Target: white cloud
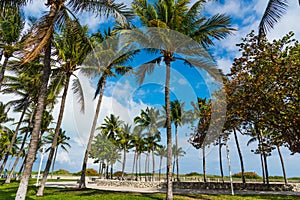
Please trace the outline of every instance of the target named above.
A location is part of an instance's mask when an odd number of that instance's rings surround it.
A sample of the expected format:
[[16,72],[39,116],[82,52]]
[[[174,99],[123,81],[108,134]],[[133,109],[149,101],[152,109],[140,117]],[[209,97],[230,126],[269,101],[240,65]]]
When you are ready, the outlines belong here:
[[187,85],[187,81],[185,79],[181,78],[178,80],[178,83],[181,85]]
[[45,5],[47,2],[47,0],[35,0],[25,6],[24,8],[24,12],[26,16],[41,17],[45,11],[49,10]]
[[228,58],[222,57],[221,57],[217,59],[217,64],[218,68],[222,69],[223,73],[225,73],[226,74],[230,72],[230,69],[232,65],[232,60]]

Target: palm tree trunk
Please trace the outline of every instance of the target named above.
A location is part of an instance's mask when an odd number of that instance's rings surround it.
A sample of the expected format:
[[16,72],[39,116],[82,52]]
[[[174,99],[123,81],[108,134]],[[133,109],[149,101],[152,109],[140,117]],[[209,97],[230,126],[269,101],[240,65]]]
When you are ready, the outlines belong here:
[[136,150],[135,152],[133,160],[132,171],[131,180],[133,178],[134,174],[134,170],[136,159]]
[[106,165],[106,179],[109,179],[109,162],[107,162]]
[[124,179],[124,175],[126,160],[126,149],[127,151],[126,146],[125,144],[124,149],[124,153],[123,157],[124,155],[123,159],[122,172],[122,179]]
[[101,180],[102,174],[102,162],[99,161],[99,170],[98,168],[99,177]]
[[233,185],[232,174],[231,169],[230,154],[228,144],[228,137],[226,137],[226,151],[228,163],[228,167],[230,180],[231,190],[232,195],[234,195],[234,190]]
[[[176,152],[175,157],[177,158],[175,158],[176,160],[176,165],[177,175],[177,179],[178,183],[180,181],[179,176],[179,162],[178,155]],[[175,125],[175,143],[176,151],[178,150],[178,127],[179,126]]]
[[1,174],[5,166],[9,156],[10,155],[14,144],[16,140],[17,134],[18,136],[19,129],[20,127],[26,112],[28,103],[26,103],[23,110],[22,111],[19,121],[15,130],[13,136],[11,140],[8,148],[6,154],[5,152],[5,156],[0,168],[0,174]]
[[277,145],[277,148],[281,163],[283,173],[284,179],[285,184],[288,184],[286,174],[284,162],[280,149],[279,145]]
[[33,162],[34,162],[38,146],[39,140],[40,140],[39,135],[43,113],[45,106],[45,101],[47,93],[47,87],[51,71],[51,40],[49,40],[47,45],[46,48],[44,62],[44,67],[43,69],[41,82],[40,91],[38,99],[38,103],[35,116],[34,125],[31,135],[31,138],[27,155],[26,163],[25,164],[23,173],[16,195],[16,200],[25,200],[27,192],[28,185],[29,179],[31,175]]
[[26,132],[24,137],[19,151],[16,159],[14,163],[12,169],[11,167],[10,173],[7,177],[5,181],[5,184],[9,184],[11,180],[11,178],[15,169],[22,154],[22,152],[24,148],[27,138],[28,134],[28,132]]
[[219,157],[220,169],[222,180],[223,184],[224,182],[224,176],[222,164],[222,138],[220,135],[219,140]]
[[110,174],[110,178],[112,181],[113,177],[113,164],[111,164]]
[[[7,64],[8,64],[9,56],[5,56],[5,57],[0,73],[0,89],[1,91],[2,84],[4,77],[5,72]],[[1,55],[0,60],[2,57]]]
[[20,177],[23,173],[23,169],[27,159],[27,155],[26,155],[22,163],[22,165],[21,165],[18,173]]
[[136,163],[135,162],[136,166],[136,182],[138,179],[138,152],[136,149],[136,157],[135,161]]
[[148,159],[148,154],[146,154],[145,159],[145,181],[147,181],[147,173]]
[[269,183],[269,177],[268,170],[267,161],[267,157],[264,146],[263,142],[264,140],[261,128],[259,131],[259,132],[261,140],[261,144],[262,148],[263,156],[265,171],[265,174],[267,186]]
[[165,56],[166,71],[165,90],[165,99],[166,115],[166,119],[167,139],[167,189],[166,200],[171,200],[173,199],[172,180],[172,133],[171,128],[170,109],[170,90],[169,92],[170,86],[170,58]]
[[204,142],[202,147],[203,161],[203,173],[204,183],[208,182],[207,181],[206,174],[206,166],[205,151],[205,145]]
[[155,159],[154,150],[152,147],[152,181],[154,181],[155,171]]
[[100,92],[99,97],[95,114],[91,130],[90,135],[85,153],[83,162],[81,174],[81,178],[79,182],[79,188],[86,188],[85,179],[86,170],[87,166],[87,163],[91,147],[94,136],[95,131],[98,118],[99,112],[100,114],[100,109],[104,92],[104,90],[106,82],[106,77],[107,76],[103,75],[103,80]]
[[266,182],[268,186],[269,183],[269,178],[268,169],[267,160],[267,156],[265,152],[263,155],[265,167]]
[[101,164],[101,168],[100,179],[104,178],[103,177],[103,169],[105,168],[103,168],[105,165],[104,160],[100,162]]
[[242,154],[239,143],[238,138],[236,132],[236,131],[237,130],[233,129],[235,139],[236,145],[237,148],[240,161],[242,176],[242,180],[243,184],[246,184],[245,176],[244,171],[244,166]]
[[265,176],[265,170],[263,157],[263,153],[261,151],[260,155],[261,163],[262,171],[263,181],[264,185],[266,181]]
[[159,182],[161,179],[161,174],[162,160],[163,156],[160,156],[160,160],[159,169]]
[[48,157],[45,169],[44,169],[42,181],[37,193],[36,196],[43,196],[43,194],[45,186],[50,169],[54,154],[57,147],[57,142],[59,135],[60,128],[62,123],[65,106],[68,91],[70,79],[71,74],[67,74],[65,85],[62,97],[59,114],[55,130],[55,132],[52,143],[50,151]]
[[142,171],[141,166],[141,152],[139,155],[139,177],[141,182],[141,177],[142,179],[141,174],[141,169]]
[[56,147],[53,161],[52,165],[52,169],[51,172],[52,170],[51,176],[51,180],[53,178],[54,168],[57,155],[58,147]]

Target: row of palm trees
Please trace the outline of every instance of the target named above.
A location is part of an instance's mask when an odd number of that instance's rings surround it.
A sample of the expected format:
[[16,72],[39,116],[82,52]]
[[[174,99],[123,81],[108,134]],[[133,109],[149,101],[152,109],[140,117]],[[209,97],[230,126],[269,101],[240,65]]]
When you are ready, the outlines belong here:
[[[99,15],[115,17],[121,27],[132,27],[129,25],[134,13],[141,21],[143,26],[170,29],[185,34],[193,39],[206,50],[213,43],[213,39],[223,39],[234,30],[231,26],[231,19],[225,15],[219,14],[208,18],[201,16],[201,11],[206,1],[198,1],[190,6],[188,1],[173,1],[167,0],[150,3],[143,0],[137,0],[133,2],[131,11],[122,4],[118,4],[113,1],[82,1],[74,0],[66,2],[65,0],[48,0],[46,4],[50,11],[34,23],[22,38],[21,32],[23,23],[20,9],[31,1],[26,0],[10,1],[2,0],[1,6],[1,54],[5,58],[1,68],[1,90],[3,82],[9,84],[9,78],[3,79],[9,60],[12,56],[20,62],[11,65],[11,69],[15,70],[16,77],[26,79],[27,73],[37,72],[37,76],[28,80],[28,84],[20,85],[27,87],[11,91],[25,98],[22,110],[32,109],[30,132],[31,136],[25,164],[21,181],[15,199],[25,199],[29,179],[40,141],[45,130],[40,129],[44,122],[44,113],[47,113],[46,108],[53,108],[56,98],[62,89],[64,89],[57,124],[42,183],[37,195],[43,195],[44,186],[55,150],[64,110],[65,102],[71,75],[76,71],[89,51],[94,47],[93,39],[88,39],[85,28],[81,27],[75,15],[84,12],[91,12]],[[106,81],[108,77],[118,74],[123,75],[131,69],[130,67],[120,67],[119,64],[123,64],[134,55],[125,55],[111,62],[107,63],[103,62],[101,66],[96,66],[96,72],[90,74],[90,76],[100,75],[95,97],[99,94],[98,102],[88,144],[83,163],[81,180],[79,185],[80,189],[85,187],[85,174],[87,161],[93,139]],[[165,48],[156,51],[162,55],[148,63],[153,64],[163,62],[166,67],[165,100],[167,140],[167,199],[172,199],[172,144],[171,117],[169,92],[170,84],[170,64],[179,59],[173,51]],[[147,72],[154,71],[148,68],[153,66],[142,65],[136,73],[141,84]],[[10,153],[12,147],[15,143],[19,131],[17,126],[6,152]],[[76,77],[72,88],[79,94],[83,92]],[[210,69],[213,65],[207,63],[198,67]],[[104,37],[98,37],[95,42],[102,42],[109,34]],[[209,54],[204,53],[202,56],[206,59],[210,60]],[[18,122],[21,125],[23,114]],[[17,17],[13,17],[16,13],[20,13]],[[29,93],[22,93],[25,89]],[[57,55],[52,57],[54,51]],[[197,67],[197,62],[192,64]],[[59,86],[58,82],[64,83]],[[53,61],[57,64],[52,65]],[[83,102],[82,98],[78,99]]]
[[[111,166],[111,171],[116,161],[120,161],[121,156],[120,152],[123,151],[122,172],[121,178],[123,179],[125,171],[127,153],[132,149],[134,149],[134,156],[132,168],[132,176],[135,168],[136,180],[138,180],[138,176],[141,172],[141,158],[142,154],[146,154],[145,163],[145,173],[150,174],[150,154],[152,157],[152,176],[151,180],[154,180],[155,172],[155,155],[160,156],[159,181],[161,177],[162,158],[166,157],[166,147],[160,144],[161,138],[159,128],[163,127],[165,123],[161,115],[159,115],[159,110],[147,107],[145,110],[141,110],[140,116],[135,117],[134,122],[136,125],[134,128],[120,119],[119,117],[112,114],[106,117],[103,124],[96,129],[101,131],[95,138],[92,144],[90,155],[90,157],[96,159],[94,163],[99,163],[99,173],[101,170],[104,164],[106,167]],[[183,156],[185,153],[182,148],[177,145],[173,145],[172,151],[173,153],[173,169],[175,169],[175,162],[176,160],[177,174],[178,176],[179,174],[178,156]],[[172,116],[173,122],[178,121],[176,123],[182,122],[180,120]],[[171,111],[176,112],[174,109],[179,109],[174,107]],[[178,140],[178,134],[174,137]],[[178,108],[182,110],[182,107]]]

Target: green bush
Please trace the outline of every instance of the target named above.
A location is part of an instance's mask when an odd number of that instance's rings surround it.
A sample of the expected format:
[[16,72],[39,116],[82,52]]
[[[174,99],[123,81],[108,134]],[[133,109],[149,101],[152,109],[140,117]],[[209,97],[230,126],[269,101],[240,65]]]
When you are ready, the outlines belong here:
[[[89,168],[86,170],[86,176],[99,176],[99,174],[95,169]],[[76,173],[73,173],[74,176],[81,176],[81,171],[80,171]]]
[[283,179],[283,176],[269,176],[270,179]]
[[[118,171],[114,173],[113,176],[116,177],[122,177],[122,171]],[[126,176],[127,175],[124,171],[124,176]]]
[[[250,179],[260,179],[261,177],[257,174],[254,172],[246,172],[244,173],[245,177],[245,178]],[[232,177],[237,178],[242,178],[242,173],[241,172],[239,173],[233,174]]]
[[53,173],[56,175],[68,175],[72,174],[68,171],[64,169],[60,169],[56,171]]
[[191,172],[185,175],[188,176],[201,176],[203,175],[196,172]]

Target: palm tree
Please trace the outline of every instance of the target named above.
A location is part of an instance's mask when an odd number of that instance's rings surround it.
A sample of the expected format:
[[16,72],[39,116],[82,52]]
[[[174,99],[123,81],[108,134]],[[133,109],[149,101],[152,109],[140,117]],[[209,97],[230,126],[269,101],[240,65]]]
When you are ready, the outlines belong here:
[[[140,160],[140,156],[144,150],[145,149],[145,145],[144,134],[141,132],[143,132],[143,128],[139,126],[137,126],[133,129],[132,140],[133,141],[131,141],[135,148],[135,157],[133,163],[133,168],[132,175],[134,172],[134,166],[135,164],[136,176],[136,180],[138,180],[138,165]],[[140,167],[139,168],[140,170]]]
[[123,124],[122,128],[121,129],[121,133],[120,131],[117,135],[116,143],[119,144],[120,148],[123,149],[123,154],[122,171],[122,179],[124,178],[124,174],[126,163],[126,155],[129,149],[131,149],[133,146],[131,142],[132,137],[131,134],[131,125],[127,124]]
[[[91,144],[93,139],[100,110],[104,91],[106,84],[107,78],[111,77],[115,77],[118,75],[124,75],[132,70],[132,66],[124,66],[127,62],[131,60],[133,56],[136,52],[132,52],[127,54],[122,55],[116,59],[115,57],[115,53],[119,45],[112,44],[111,48],[106,46],[107,45],[100,46],[99,52],[102,59],[97,60],[102,63],[96,63],[101,66],[94,66],[86,67],[85,69],[81,69],[83,73],[88,76],[93,77],[99,75],[99,71],[100,69],[101,76],[98,81],[94,99],[99,94],[97,105],[92,125],[88,142],[83,161],[80,181],[79,182],[79,188],[86,188],[85,181],[85,175],[89,152],[91,148]],[[115,31],[109,29],[104,36],[100,33],[98,35],[98,39],[106,45],[105,41],[114,36]]]
[[[173,166],[173,174],[174,172],[175,166],[175,162],[180,158],[178,157],[182,157],[187,153],[181,148],[183,147],[176,147],[176,145],[173,145],[172,149],[173,155],[173,160],[174,158],[173,164],[174,168]],[[179,174],[177,174],[177,178],[179,181]],[[176,172],[179,173],[179,171]]]
[[[63,63],[59,68],[55,70],[54,76],[54,84],[49,86],[51,92],[53,89],[55,94],[58,92],[56,91],[60,84],[64,86],[59,113],[50,151],[48,157],[47,163],[43,174],[43,178],[40,186],[36,196],[43,196],[43,192],[54,154],[57,150],[57,144],[59,137],[60,132],[60,128],[62,123],[65,105],[70,81],[71,77],[78,68],[78,66],[82,64],[88,53],[91,49],[88,39],[84,30],[80,27],[76,21],[67,21],[64,28],[62,30],[62,36],[56,35],[55,40],[55,44],[57,51],[58,59],[60,59]],[[82,88],[79,80],[75,75],[75,79],[73,83],[73,89],[76,95],[79,96],[79,101],[82,105],[82,111],[84,108],[84,101]]]
[[202,162],[203,168],[204,182],[206,182],[206,159],[205,148],[211,144],[215,138],[210,138],[214,136],[209,132],[209,128],[211,117],[211,100],[206,100],[206,98],[203,99],[198,97],[197,99],[197,103],[191,102],[193,103],[191,103],[194,109],[194,114],[193,119],[199,119],[197,126],[194,133],[190,136],[189,142],[197,149],[202,149]]
[[1,54],[0,59],[2,59],[2,55],[4,55],[4,61],[1,67],[0,76],[0,88],[1,90],[3,80],[4,78],[5,71],[8,64],[9,59],[12,57],[14,52],[18,50],[21,46],[17,43],[20,39],[22,30],[23,30],[24,26],[24,20],[19,7],[6,7],[4,12],[1,13],[0,20],[0,38],[1,44],[0,42]]
[[[286,11],[286,9],[288,6],[288,4],[286,0],[269,0],[268,3],[268,4],[265,10],[262,18],[259,25],[259,38],[260,38],[266,35],[266,34],[269,30],[274,28],[274,26],[280,19]],[[298,0],[298,1],[300,5],[300,0]]]
[[159,146],[156,150],[156,155],[160,157],[159,172],[159,182],[161,179],[161,173],[162,163],[162,159],[165,157],[167,157],[167,151],[165,146]]
[[[36,102],[38,92],[38,88],[35,86],[40,82],[39,80],[40,76],[38,76],[41,70],[41,66],[35,62],[31,62],[26,64],[22,69],[13,69],[14,73],[18,76],[6,76],[6,82],[3,86],[2,92],[5,94],[12,94],[16,96],[20,96],[22,98],[11,100],[6,104],[10,106],[14,106],[14,112],[22,112],[18,123],[16,127],[12,138],[11,139],[10,144],[8,148],[5,152],[6,152],[4,160],[0,169],[0,173],[6,163],[7,159],[11,152],[13,146],[17,137],[19,129],[23,120],[26,111],[32,103]],[[28,67],[34,67],[30,71]]]
[[236,130],[237,129],[233,128],[234,138],[235,136],[235,141],[239,156],[240,160],[241,168],[242,176],[242,180],[243,184],[246,184],[245,173],[243,158],[241,150],[238,139],[237,135]]
[[[11,121],[13,121],[13,119],[8,117],[8,114],[9,110],[7,105],[1,102],[0,103],[0,129],[3,135],[4,133],[7,137],[4,138],[7,138],[3,141],[6,141],[6,139],[10,139],[12,138],[7,136],[9,135],[8,134],[12,132],[9,128],[4,125],[2,125]],[[1,174],[5,166],[6,162],[6,161],[8,158],[7,153],[6,153],[3,161],[0,168],[0,172]],[[11,150],[13,146],[11,144],[9,140],[9,143],[6,143],[8,148],[9,149]],[[4,150],[0,152],[7,152],[7,150],[5,148]]]
[[216,141],[216,145],[218,145],[219,149],[218,147],[219,155],[219,161],[220,171],[222,179],[223,184],[224,182],[224,176],[223,169],[222,154],[222,146],[225,145],[223,141],[221,140],[223,140],[223,136],[220,135],[217,142]]
[[[106,1],[93,1],[91,2],[75,0],[68,1],[68,8],[65,4],[66,0],[55,1],[47,0],[46,6],[50,7],[50,11],[35,24],[25,43],[25,48],[32,49],[23,59],[22,64],[32,61],[35,58],[44,50],[45,57],[44,58],[44,68],[42,74],[42,79],[40,87],[40,90],[34,123],[31,140],[24,172],[16,195],[16,199],[25,199],[30,175],[31,175],[32,167],[37,150],[37,146],[39,141],[38,134],[40,127],[45,100],[50,73],[51,41],[54,32],[54,28],[58,23],[58,28],[68,17],[68,12],[73,9],[76,13],[85,11],[89,11],[98,14],[112,15],[119,19],[120,22],[127,22],[127,18],[132,16],[130,12],[126,9],[124,9],[124,4],[117,4],[111,1],[109,3]],[[13,1],[0,0],[1,10],[4,8],[9,6],[18,7],[24,6],[31,1],[27,0]]]
[[[191,113],[187,111],[188,112],[184,111],[184,103],[181,103],[179,100],[175,100],[170,102],[171,110],[171,118],[175,126],[175,149],[178,149],[178,126],[181,126],[186,123],[191,121]],[[176,163],[177,175],[177,181],[180,181],[179,176],[179,166],[178,157],[175,158]],[[175,154],[176,156],[178,155],[176,154]],[[174,169],[173,170],[174,172]]]
[[[154,180],[155,168],[155,159],[154,155],[155,149],[160,145],[158,144],[161,140],[160,133],[158,129],[158,127],[160,127],[163,122],[158,118],[160,117],[159,110],[152,108],[147,107],[145,110],[141,110],[140,116],[135,117],[134,119],[134,123],[137,124],[144,130],[146,130],[145,136],[145,140],[148,153],[147,156],[148,157],[150,153],[151,150],[152,154],[152,180]],[[150,164],[150,162],[147,163]]]
[[[60,147],[65,151],[68,152],[68,149],[66,148],[71,148],[71,146],[68,142],[69,139],[70,141],[70,137],[66,136],[66,132],[64,131],[60,128],[59,133],[57,140],[57,144],[55,148],[55,151],[52,164],[52,171],[51,178],[52,178],[54,170],[54,167],[58,150],[59,146]],[[52,144],[54,139],[55,135],[51,134],[46,136],[45,137],[44,139],[46,143]],[[47,153],[53,147],[48,147],[46,151]]]
[[13,173],[18,163],[20,158],[25,155],[24,151],[25,147],[25,144],[27,140],[27,138],[31,129],[34,113],[35,112],[29,112],[29,114],[27,114],[27,118],[23,121],[28,124],[26,125],[28,126],[20,128],[20,132],[24,134],[22,143],[19,150],[17,157],[14,163],[12,169],[11,167],[10,173],[7,177],[5,181],[5,184],[9,184],[13,175]]
[[[188,1],[184,0],[180,1],[168,0],[155,1],[150,3],[145,0],[136,0],[132,3],[132,7],[135,12],[144,25],[148,27],[158,27],[176,31],[190,37],[203,46],[208,46],[213,44],[211,38],[222,39],[233,30],[230,26],[230,18],[224,15],[216,15],[208,19],[201,16],[201,11],[204,1],[198,1],[190,6]],[[170,93],[169,89],[170,87],[170,71],[171,63],[177,60],[181,60],[175,54],[180,49],[179,44],[176,48],[175,39],[164,37],[159,44],[163,47],[156,52],[163,54],[145,65],[140,66],[137,73],[140,85],[142,83],[147,72],[153,72],[153,69],[156,63],[163,61],[166,67],[165,90],[166,123],[167,135],[167,149],[168,153],[167,160],[167,192],[166,199],[168,200],[173,198],[172,185],[172,134],[171,130]],[[202,51],[201,55],[198,58],[198,64],[203,63],[198,67],[210,69],[213,65],[210,61],[205,64],[204,65],[203,58],[211,61],[206,51]],[[163,31],[159,34],[153,34],[156,36],[150,39],[156,38],[156,44],[158,39],[157,37],[169,32]],[[181,47],[183,42],[179,42]],[[165,45],[167,41],[169,44]],[[186,51],[189,48],[185,48]]]
[[103,134],[107,136],[107,138],[111,139],[112,141],[116,143],[116,140],[115,140],[117,137],[122,131],[121,125],[122,126],[124,122],[125,121],[120,120],[119,117],[112,114],[108,115],[110,116],[106,116],[105,120],[104,118],[104,123],[102,123],[102,125],[97,129],[100,129]]

